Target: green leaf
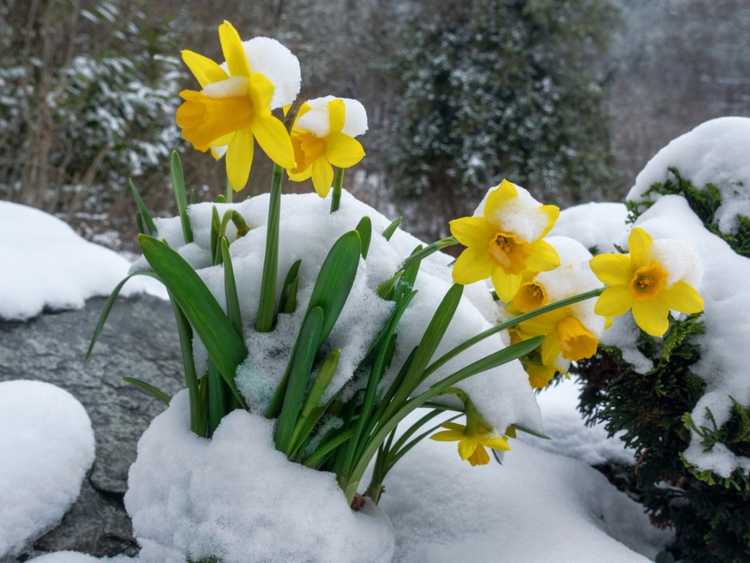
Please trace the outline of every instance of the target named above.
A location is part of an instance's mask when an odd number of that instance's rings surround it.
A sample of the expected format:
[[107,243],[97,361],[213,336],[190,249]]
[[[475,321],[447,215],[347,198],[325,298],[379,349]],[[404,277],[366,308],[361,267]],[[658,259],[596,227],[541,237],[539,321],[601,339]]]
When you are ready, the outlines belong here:
[[219,425],[223,417],[228,413],[227,404],[227,400],[224,383],[220,374],[213,364],[209,360],[207,373],[208,395],[208,436],[210,437]]
[[224,266],[225,292],[227,309],[227,313],[235,329],[240,336],[243,337],[243,326],[238,294],[231,256],[228,249],[229,245],[228,241],[225,236],[220,238],[220,247],[222,259]]
[[286,453],[290,453],[291,441],[298,417],[303,405],[312,368],[320,343],[320,339],[325,320],[324,310],[316,305],[307,312],[294,346],[287,370],[288,375],[281,412],[278,419],[275,434],[275,441],[277,449]]
[[296,260],[288,270],[282,289],[280,304],[280,313],[291,314],[295,312],[297,305],[297,295],[299,280],[299,271],[302,260]]
[[172,150],[170,157],[170,165],[171,179],[179,216],[180,216],[181,224],[185,243],[193,242],[193,235],[188,212],[188,202],[181,160],[178,151]]
[[96,325],[95,329],[84,357],[86,363],[89,361],[95,345],[105,325],[112,308],[124,285],[132,278],[141,275],[159,279],[153,272],[147,271],[131,273],[123,279],[115,286],[103,307]]
[[212,263],[214,265],[221,264],[221,254],[219,244],[221,222],[220,221],[217,208],[213,205],[211,216],[210,243],[210,248]]
[[366,259],[368,252],[372,234],[372,224],[370,218],[365,216],[361,219],[356,228],[356,231],[360,234],[361,248],[361,254],[363,259]]
[[141,233],[153,236],[157,234],[157,230],[151,214],[142,199],[131,178],[128,181],[130,190],[136,205],[137,211],[137,220],[139,224],[139,230]]
[[382,235],[386,240],[390,240],[395,232],[402,223],[402,218],[398,217],[389,224],[383,232]]
[[144,255],[160,279],[167,287],[171,295],[191,325],[199,335],[207,350],[210,359],[219,371],[236,397],[240,397],[234,381],[236,367],[247,357],[247,351],[244,341],[235,328],[231,320],[223,311],[212,294],[192,267],[176,252],[164,243],[146,235],[139,235],[138,240]]
[[191,430],[197,435],[206,437],[207,433],[207,405],[202,399],[200,385],[195,366],[192,342],[192,330],[187,319],[170,294],[170,299],[174,310],[180,345],[184,374],[185,383],[189,394]]
[[332,438],[325,442],[314,452],[304,460],[303,464],[308,467],[313,468],[318,468],[329,455],[348,440],[349,440],[354,430],[350,428],[333,436]]
[[327,356],[318,371],[313,383],[302,411],[301,417],[305,418],[318,406],[324,393],[336,373],[341,352],[340,348],[334,348]]
[[171,398],[169,395],[157,387],[134,377],[124,377],[123,380],[136,388],[140,391],[165,404],[169,405]]

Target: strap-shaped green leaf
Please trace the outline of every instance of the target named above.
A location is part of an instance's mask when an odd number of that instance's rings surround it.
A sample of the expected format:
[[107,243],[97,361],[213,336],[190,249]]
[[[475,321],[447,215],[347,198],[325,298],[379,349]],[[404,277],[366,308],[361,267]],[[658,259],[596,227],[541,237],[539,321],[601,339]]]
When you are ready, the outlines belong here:
[[390,240],[393,235],[402,222],[402,218],[398,217],[389,224],[383,232],[382,235],[386,240]]
[[361,254],[363,259],[367,259],[367,256],[372,235],[372,224],[369,217],[365,216],[359,222],[356,229],[360,236],[361,246]]
[[238,334],[243,338],[243,326],[238,293],[231,256],[229,252],[229,244],[226,237],[221,237],[219,245],[224,266],[225,292],[227,313],[233,324]]
[[282,289],[279,308],[279,313],[290,314],[295,312],[297,305],[297,294],[299,282],[299,271],[302,260],[297,260],[292,264],[287,273]]
[[151,214],[142,199],[131,178],[128,181],[130,190],[137,208],[137,220],[139,224],[139,231],[144,234],[155,236],[157,234],[157,230]]
[[167,405],[170,403],[171,397],[166,393],[157,387],[134,377],[124,377],[123,380],[127,383],[133,386],[143,393],[148,395],[157,400],[162,402]]
[[173,150],[170,155],[170,167],[171,179],[177,207],[181,222],[184,240],[187,243],[193,242],[193,234],[187,208],[188,202],[181,159],[177,151]]
[[166,285],[173,298],[205,345],[210,359],[228,383],[233,382],[236,368],[247,356],[247,350],[243,340],[234,327],[231,320],[223,311],[212,294],[192,267],[176,252],[164,243],[146,235],[139,235],[138,240],[145,257],[162,282]]

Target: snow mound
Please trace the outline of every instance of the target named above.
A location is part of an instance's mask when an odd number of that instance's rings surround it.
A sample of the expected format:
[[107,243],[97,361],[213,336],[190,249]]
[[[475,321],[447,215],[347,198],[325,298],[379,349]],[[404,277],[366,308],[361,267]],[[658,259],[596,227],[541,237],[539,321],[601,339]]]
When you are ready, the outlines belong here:
[[297,124],[300,128],[305,129],[313,133],[318,137],[326,137],[330,132],[329,102],[337,99],[341,99],[345,106],[345,120],[342,132],[348,136],[355,137],[364,134],[368,128],[367,114],[362,103],[355,99],[337,97],[330,95],[313,99],[306,102],[311,108],[297,120]]
[[550,236],[564,236],[572,238],[578,241],[595,254],[609,252],[616,252],[614,244],[621,240],[626,229],[627,209],[623,203],[602,203],[592,202],[571,207],[562,211],[556,224],[550,233]]
[[[693,420],[699,426],[713,427],[705,411],[710,410],[718,426],[724,425],[731,415],[732,397],[741,404],[750,406],[750,379],[747,375],[746,347],[750,339],[750,322],[747,315],[750,310],[750,260],[735,253],[725,241],[708,231],[681,196],[664,196],[638,219],[635,225],[645,228],[654,238],[667,237],[688,241],[699,255],[704,267],[702,293],[705,304],[703,319],[706,327],[705,334],[700,337],[701,359],[693,368],[694,372],[706,381],[706,392],[696,405],[692,413]],[[728,477],[737,468],[750,474],[750,458],[736,455],[721,444],[717,444],[710,451],[703,451],[700,437],[693,432],[690,445],[685,454],[686,460],[702,469],[710,470],[723,477]]]
[[[252,329],[257,308],[265,247],[268,195],[262,195],[234,204],[203,203],[190,206],[189,210],[195,242],[185,245],[179,218],[156,219],[159,236],[180,252],[193,265],[221,305],[225,306],[223,266],[209,266],[211,209],[215,205],[221,217],[229,208],[239,211],[251,228],[250,232],[230,245],[250,360],[238,369],[239,388],[252,393],[260,388],[250,380],[261,381],[260,390],[274,389],[281,378],[300,326],[320,267],[334,241],[344,233],[354,228],[365,215],[372,219],[373,233],[367,259],[361,261],[352,291],[337,323],[328,340],[328,345],[342,350],[337,372],[328,390],[329,395],[341,388],[350,378],[391,311],[392,303],[378,298],[376,288],[392,276],[404,259],[422,242],[399,228],[389,242],[380,234],[391,222],[380,213],[344,192],[340,210],[330,215],[330,202],[314,194],[283,195],[281,206],[279,267],[277,285],[279,291],[288,270],[296,260],[301,259],[297,312],[292,315],[280,315],[277,330],[267,335],[259,335]],[[541,430],[538,406],[520,362],[514,361],[460,383],[489,422],[498,430],[514,423]],[[383,381],[388,384],[421,338],[437,306],[451,285],[450,256],[437,252],[424,261],[415,285],[417,294],[401,321],[395,359]],[[467,291],[434,358],[493,325],[477,305],[481,299]],[[480,342],[440,368],[423,384],[423,388],[464,366],[504,347],[503,335],[497,334]],[[266,397],[248,397],[249,402],[260,410]],[[142,257],[133,265],[134,269],[146,267]],[[231,224],[227,234],[231,241],[237,236]],[[205,353],[198,349],[195,357],[205,357]]]
[[139,441],[138,456],[129,473],[129,488],[125,498],[126,508],[132,519],[135,538],[149,548],[140,556],[143,561],[169,561],[176,558],[196,560],[217,555],[224,563],[262,561],[266,563],[298,561],[315,562],[389,562],[393,553],[393,532],[386,516],[375,507],[358,513],[351,510],[333,475],[291,463],[273,446],[273,421],[242,411],[235,411],[223,419],[210,441],[190,433],[187,393],[183,391],[174,397],[169,408],[155,419]]
[[0,558],[20,552],[23,546],[57,524],[79,495],[81,484],[94,459],[95,449],[94,435],[88,415],[80,403],[66,391],[48,383],[25,380],[18,380],[0,383],[0,541]]
[[746,156],[750,142],[750,117],[722,117],[705,122],[672,141],[655,155],[638,175],[635,184],[628,193],[627,200],[639,201],[654,182],[663,182],[668,179],[670,167],[677,168],[682,176],[700,189],[707,183],[713,183],[720,191],[723,203],[714,216],[721,231],[725,233],[733,232],[738,226],[737,214],[750,216],[750,159]]
[[634,452],[625,446],[623,442],[616,437],[610,437],[602,424],[587,426],[577,408],[580,385],[573,378],[565,378],[558,384],[545,389],[539,393],[538,400],[543,416],[546,435],[551,439],[547,440],[522,433],[518,433],[519,440],[545,450],[582,461],[588,465],[599,465],[611,462],[627,465],[634,464]]
[[[0,319],[23,320],[36,316],[46,308],[57,310],[83,307],[85,300],[93,296],[108,295],[119,281],[128,274],[129,262],[111,250],[84,240],[62,221],[37,209],[13,203],[0,201],[0,282]],[[167,298],[160,284],[153,279],[137,278],[130,281],[123,290],[123,296],[146,292]]]
[[486,466],[472,467],[459,459],[454,446],[425,439],[403,458],[388,477],[381,505],[392,521],[396,535],[395,563],[451,563],[467,561],[474,563],[547,563],[551,561],[585,563],[624,563],[651,560],[671,539],[671,533],[652,527],[642,507],[614,488],[600,473],[578,461],[545,452],[518,441],[511,441],[512,450],[499,468],[494,462]]

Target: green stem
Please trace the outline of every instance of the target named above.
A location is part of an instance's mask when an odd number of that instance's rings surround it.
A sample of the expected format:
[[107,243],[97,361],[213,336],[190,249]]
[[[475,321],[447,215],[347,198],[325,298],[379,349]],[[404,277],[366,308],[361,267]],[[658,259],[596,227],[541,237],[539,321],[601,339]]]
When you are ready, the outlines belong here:
[[227,180],[225,188],[225,201],[226,203],[230,203],[233,201],[233,197],[234,191],[228,179]]
[[544,306],[529,312],[509,319],[468,339],[464,342],[446,353],[428,366],[424,374],[425,379],[453,358],[480,341],[509,328],[511,328],[521,323],[530,319],[557,309],[571,305],[600,295],[604,291],[604,287],[599,289],[591,290]]
[[330,212],[333,213],[339,209],[341,197],[344,173],[344,170],[340,168],[335,168],[334,178],[333,183],[333,190],[332,195]]
[[399,269],[399,272],[405,270],[409,265],[415,261],[422,260],[432,254],[445,248],[459,244],[459,243],[455,238],[451,236],[436,241],[406,258]]
[[276,308],[276,282],[278,267],[279,239],[279,230],[282,184],[284,169],[275,164],[273,170],[273,175],[271,191],[269,201],[265,254],[258,311],[256,319],[256,331],[261,332],[270,332],[274,324]]

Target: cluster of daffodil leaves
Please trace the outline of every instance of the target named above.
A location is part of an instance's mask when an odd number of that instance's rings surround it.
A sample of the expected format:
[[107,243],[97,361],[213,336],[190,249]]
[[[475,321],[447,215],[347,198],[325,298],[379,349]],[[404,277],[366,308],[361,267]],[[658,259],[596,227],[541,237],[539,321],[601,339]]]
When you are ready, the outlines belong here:
[[[604,283],[564,294],[554,291],[555,278],[575,275],[546,238],[559,216],[559,208],[539,203],[524,189],[505,179],[489,191],[475,215],[450,222],[451,237],[417,249],[378,290],[379,297],[393,302],[392,312],[353,376],[365,379],[353,397],[338,393],[325,402],[321,399],[338,366],[339,349],[321,357],[323,345],[348,297],[361,258],[366,261],[372,226],[367,217],[333,244],[319,272],[284,376],[265,415],[276,420],[274,444],[293,461],[334,473],[349,502],[356,508],[362,502],[358,487],[367,467],[373,466],[371,482],[363,493],[378,502],[387,473],[399,459],[425,437],[458,443],[459,456],[474,466],[489,463],[491,451],[510,450],[508,438],[524,428],[493,429],[457,383],[520,358],[533,387],[542,387],[573,362],[595,355],[603,325],[631,310],[638,326],[650,335],[661,336],[668,330],[670,311],[693,314],[702,310],[702,298],[685,280],[688,273],[670,271],[669,244],[653,241],[646,231],[634,227],[629,238],[630,254],[602,254],[584,262],[585,274]],[[176,119],[184,138],[197,149],[225,159],[229,187],[238,192],[247,184],[257,144],[274,164],[256,332],[273,332],[278,316],[296,311],[299,262],[291,268],[279,293],[277,287],[281,194],[284,176],[297,183],[310,179],[320,197],[331,195],[331,214],[339,209],[344,170],[361,161],[365,150],[355,138],[366,131],[365,109],[358,101],[328,96],[293,106],[300,87],[299,63],[287,48],[271,38],[257,38],[243,42],[234,27],[226,21],[218,27],[224,64],[187,50],[181,55],[202,89],[183,91]],[[247,355],[226,227],[232,221],[240,238],[249,230],[240,214],[230,210],[221,218],[215,207],[211,227],[211,251],[214,265],[224,265],[226,308],[222,308],[189,263],[163,241],[135,188],[131,186],[138,209],[139,243],[151,270],[131,275],[150,275],[164,282],[174,306],[190,403],[190,426],[197,435],[210,437],[225,415],[237,408],[248,408],[234,381],[236,371]],[[420,341],[388,386],[382,380],[393,359],[399,321],[415,294],[413,287],[422,259],[453,244],[465,247],[453,265],[454,284],[439,304]],[[489,280],[507,319],[433,359],[460,301],[464,285]],[[425,387],[423,383],[446,363],[481,340],[508,330],[509,345]],[[188,204],[179,156],[172,154],[171,172],[185,243],[193,241]],[[193,338],[199,337],[210,358],[205,373],[197,373],[193,352]],[[100,333],[113,302],[126,279],[114,291],[100,318],[91,347]],[[426,408],[424,416],[406,428],[397,428],[404,418],[418,408]],[[130,378],[140,389],[168,402],[169,397],[145,382]],[[596,297],[595,315],[582,313],[581,304]],[[344,423],[323,428],[326,417],[335,417]],[[388,240],[399,224],[395,222],[381,234]],[[231,189],[220,200],[231,199]],[[465,416],[465,425],[453,420]]]

